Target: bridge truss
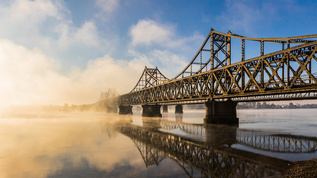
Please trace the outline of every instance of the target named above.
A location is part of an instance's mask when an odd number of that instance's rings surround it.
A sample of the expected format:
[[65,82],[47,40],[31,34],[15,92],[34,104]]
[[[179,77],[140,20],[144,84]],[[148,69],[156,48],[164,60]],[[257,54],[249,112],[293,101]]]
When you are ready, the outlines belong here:
[[[229,32],[225,34],[212,29],[196,54],[189,64],[176,77],[169,79],[164,76],[157,68],[153,69],[145,68],[138,83],[131,92],[120,96],[120,105],[168,103],[202,102],[213,99],[218,100],[252,101],[275,100],[308,99],[317,99],[317,54],[316,56],[317,35],[311,35],[283,38],[255,38],[240,36]],[[260,56],[245,61],[246,41],[256,42],[260,43]],[[241,40],[241,61],[231,65],[232,57],[231,43],[233,39]],[[281,44],[281,48],[275,52],[264,54],[264,48],[267,43]]]

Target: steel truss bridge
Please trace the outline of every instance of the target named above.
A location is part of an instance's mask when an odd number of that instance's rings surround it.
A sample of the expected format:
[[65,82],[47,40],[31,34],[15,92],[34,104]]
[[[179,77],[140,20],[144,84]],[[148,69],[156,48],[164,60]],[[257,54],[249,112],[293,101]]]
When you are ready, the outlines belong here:
[[[159,69],[155,68],[145,68],[139,80],[131,92],[120,96],[119,101],[120,105],[124,106],[142,104],[162,104],[185,103],[202,103],[210,100],[219,101],[224,101],[228,100],[237,101],[293,100],[296,99],[317,99],[317,54],[316,56],[317,34],[293,37],[275,38],[255,38],[242,36],[229,32],[225,34],[212,29],[194,57],[186,67],[177,75],[173,78],[168,78],[161,73]],[[247,50],[248,44],[259,43],[259,52],[257,57],[246,60],[246,55],[255,52],[253,44],[248,52]],[[236,55],[231,48],[234,40],[241,44]],[[269,50],[274,51],[269,53],[264,52]],[[234,63],[231,61],[239,61]],[[265,50],[266,45],[268,50]]]

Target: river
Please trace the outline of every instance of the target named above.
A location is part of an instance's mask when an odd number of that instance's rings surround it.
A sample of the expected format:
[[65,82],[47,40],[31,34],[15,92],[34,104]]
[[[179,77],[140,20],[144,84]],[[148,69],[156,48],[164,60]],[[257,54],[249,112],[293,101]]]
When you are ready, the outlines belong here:
[[238,110],[237,114],[239,118],[239,127],[235,127],[211,125],[203,126],[204,110],[184,110],[184,114],[174,114],[171,108],[168,113],[163,113],[162,118],[150,118],[142,117],[140,111],[134,110],[134,115],[126,115],[110,114],[102,112],[56,112],[38,113],[34,112],[10,115],[5,114],[0,117],[0,178],[46,177],[145,177],[263,177],[281,175],[294,162],[317,158],[317,109]]

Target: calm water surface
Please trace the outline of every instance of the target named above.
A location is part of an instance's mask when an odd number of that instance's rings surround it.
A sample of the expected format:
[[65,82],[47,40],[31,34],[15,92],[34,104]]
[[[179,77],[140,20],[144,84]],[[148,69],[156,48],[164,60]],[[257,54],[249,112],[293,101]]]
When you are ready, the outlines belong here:
[[317,158],[317,109],[279,110],[237,110],[240,121],[239,127],[233,127],[209,125],[203,127],[204,110],[185,110],[183,114],[173,114],[171,108],[168,114],[163,114],[163,118],[144,118],[139,111],[134,111],[134,115],[123,116],[115,114],[99,113],[83,113],[67,112],[18,115],[2,115],[0,121],[0,178],[27,177],[162,177],[262,177],[279,175],[288,168],[295,161]]

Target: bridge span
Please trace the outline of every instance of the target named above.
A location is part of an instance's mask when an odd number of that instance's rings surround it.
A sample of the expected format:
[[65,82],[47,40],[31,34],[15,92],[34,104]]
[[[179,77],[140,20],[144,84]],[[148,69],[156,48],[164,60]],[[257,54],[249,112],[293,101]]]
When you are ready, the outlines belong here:
[[[168,78],[164,75],[156,68],[145,68],[139,80],[133,89],[128,93],[119,96],[119,114],[132,114],[132,105],[143,105],[143,116],[161,116],[160,109],[161,105],[197,103],[204,103],[206,107],[206,112],[205,123],[213,123],[238,124],[238,119],[236,116],[236,108],[237,102],[260,101],[287,100],[317,99],[317,57],[316,52],[317,38],[317,34],[293,37],[271,38],[257,38],[241,36],[230,32],[226,34],[211,29],[204,42],[188,65],[177,75],[173,78]],[[246,47],[247,42],[259,43],[259,51],[258,56],[247,60],[246,55],[247,52]],[[240,49],[238,54],[232,54],[232,40],[241,41]],[[274,44],[273,52],[265,54],[265,46]],[[234,63],[231,61],[239,61]]]

